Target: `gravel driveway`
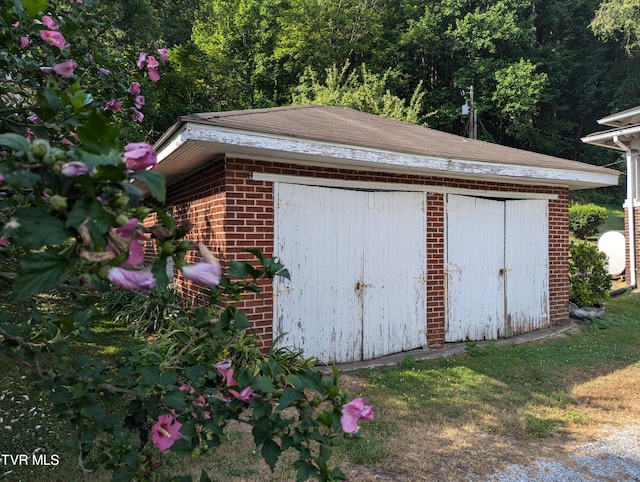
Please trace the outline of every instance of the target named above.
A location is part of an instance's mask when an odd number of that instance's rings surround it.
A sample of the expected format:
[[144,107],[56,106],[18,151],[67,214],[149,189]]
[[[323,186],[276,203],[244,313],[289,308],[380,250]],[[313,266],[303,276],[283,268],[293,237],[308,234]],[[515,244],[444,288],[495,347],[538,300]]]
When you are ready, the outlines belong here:
[[512,465],[506,470],[492,475],[483,481],[490,482],[560,482],[605,481],[640,481],[640,424],[610,431],[602,439],[579,446],[566,460],[558,461],[539,460],[530,466]]

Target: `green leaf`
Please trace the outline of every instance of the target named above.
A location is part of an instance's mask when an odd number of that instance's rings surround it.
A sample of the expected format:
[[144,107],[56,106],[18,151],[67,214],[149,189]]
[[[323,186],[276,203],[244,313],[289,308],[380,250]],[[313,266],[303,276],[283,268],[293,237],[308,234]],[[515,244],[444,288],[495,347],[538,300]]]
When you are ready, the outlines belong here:
[[103,180],[121,181],[126,180],[125,167],[120,154],[114,152],[99,155],[90,153],[85,151],[81,151],[81,160],[86,163],[90,172],[95,169],[94,179]]
[[23,0],[23,5],[31,17],[35,17],[41,12],[45,12],[47,9],[47,0]]
[[294,467],[298,469],[297,470],[296,482],[304,482],[311,479],[316,478],[319,474],[317,468],[309,462],[299,460],[294,463]]
[[89,115],[87,121],[76,129],[80,141],[86,149],[97,154],[107,154],[112,151],[116,139],[119,133],[118,127],[110,124],[106,121],[105,117],[96,111],[92,111]]
[[148,188],[151,195],[160,202],[164,202],[166,198],[166,193],[165,176],[161,172],[153,170],[147,170],[143,171],[138,171],[130,173],[130,177],[145,184]]
[[156,258],[152,265],[152,274],[156,280],[157,286],[165,286],[169,283],[169,279],[167,273],[167,267],[166,262],[167,258]]
[[141,189],[134,185],[130,183],[123,183],[123,188],[125,189],[126,195],[130,197],[132,205],[138,205],[144,194]]
[[63,243],[73,236],[71,232],[65,228],[65,224],[63,220],[49,214],[38,208],[33,207],[31,208],[24,208],[16,210],[15,217],[20,225],[15,231],[16,236],[15,243],[26,249],[38,249],[43,246],[58,245]]
[[195,366],[190,366],[186,369],[185,373],[188,379],[193,382],[197,382],[200,378],[205,376],[208,370],[204,366],[198,365],[193,365]]
[[28,152],[30,147],[30,141],[24,137],[17,134],[11,133],[0,134],[0,145],[1,145],[20,151]]
[[73,93],[70,97],[71,104],[74,110],[74,111],[78,112],[84,107],[90,104],[94,100],[92,95],[87,93],[82,90],[78,90]]
[[210,478],[208,476],[204,469],[203,468],[200,477],[200,481],[198,482],[212,482]]
[[160,369],[155,366],[144,366],[139,369],[141,379],[149,385],[156,385],[159,383],[160,375]]
[[244,330],[249,328],[250,326],[248,319],[248,318],[245,312],[241,310],[237,310],[234,315],[234,318],[235,328],[239,330]]
[[58,389],[49,396],[49,400],[55,405],[62,405],[66,406],[69,401],[69,392],[65,389]]
[[305,397],[304,393],[300,390],[296,389],[297,388],[287,387],[283,392],[280,398],[280,401],[278,405],[277,410],[281,410],[288,407],[292,402],[298,399]]
[[330,429],[333,425],[333,413],[326,410],[322,410],[317,414],[316,418],[318,422],[324,425]]
[[74,400],[78,399],[82,397],[88,393],[88,386],[87,384],[82,382],[78,382],[73,386],[71,399]]
[[229,266],[227,270],[227,276],[232,276],[244,280],[247,276],[247,269],[246,271],[247,264],[233,260],[229,260]]
[[82,199],[76,202],[67,217],[66,226],[77,228],[88,218],[90,218],[92,222],[98,222],[99,230],[102,232],[106,232],[110,226],[108,218],[105,215],[101,204],[96,200],[88,201],[90,200]]
[[263,445],[261,452],[264,459],[272,471],[274,470],[277,461],[281,453],[281,448],[276,442],[271,439],[266,439]]
[[13,285],[13,296],[14,300],[19,300],[48,290],[56,287],[67,279],[69,274],[70,264],[68,259],[51,250],[44,251],[31,254],[22,259],[20,263],[20,269]]
[[162,373],[159,378],[159,384],[163,385],[164,386],[173,386],[177,384],[177,373],[173,372],[165,372],[167,373]]
[[347,476],[338,468],[334,468],[331,473],[332,480],[348,480]]
[[262,376],[255,379],[255,380],[251,385],[252,388],[266,394],[272,394],[275,389],[272,382],[270,378],[266,376]]
[[63,103],[60,97],[51,89],[46,89],[43,94],[54,115],[58,113],[63,107]]
[[40,175],[25,169],[19,169],[5,175],[5,183],[13,186],[19,188],[32,188],[42,180]]
[[164,405],[171,408],[178,410],[183,410],[186,406],[186,402],[183,394],[179,391],[175,391],[164,394],[162,400]]
[[260,398],[255,398],[252,402],[253,415],[255,419],[266,420],[267,425],[268,427],[268,420],[271,415],[273,410],[273,406],[271,403]]

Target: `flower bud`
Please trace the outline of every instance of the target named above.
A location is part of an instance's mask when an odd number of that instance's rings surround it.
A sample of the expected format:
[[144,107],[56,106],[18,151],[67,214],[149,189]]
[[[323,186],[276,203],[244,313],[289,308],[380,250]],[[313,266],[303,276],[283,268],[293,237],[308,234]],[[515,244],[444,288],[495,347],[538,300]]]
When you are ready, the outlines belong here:
[[[53,163],[52,170],[55,174],[61,174],[62,168],[62,167],[65,163],[61,161],[56,161]],[[48,155],[44,157],[53,157]],[[49,159],[46,160],[49,161]]]
[[176,247],[174,243],[170,241],[167,241],[162,244],[162,252],[168,255],[172,255],[176,250]]
[[120,214],[116,217],[115,222],[120,226],[124,226],[128,223],[129,219],[125,214]]
[[138,207],[135,212],[134,216],[132,217],[136,217],[138,219],[145,219],[153,210],[153,209],[145,207]]
[[114,202],[114,206],[117,207],[122,208],[128,206],[130,200],[129,196],[124,195],[120,195],[115,198]]
[[30,147],[30,151],[34,156],[38,158],[42,158],[49,152],[50,146],[48,141],[43,139],[36,139],[31,143]]
[[49,202],[52,208],[57,211],[62,211],[67,209],[68,205],[67,200],[63,197],[57,194],[50,197]]
[[53,148],[52,150],[51,148],[51,153],[57,162],[58,161],[66,161],[67,153],[63,149],[57,148]]
[[50,166],[57,162],[55,155],[50,151],[49,150],[42,158],[43,163]]

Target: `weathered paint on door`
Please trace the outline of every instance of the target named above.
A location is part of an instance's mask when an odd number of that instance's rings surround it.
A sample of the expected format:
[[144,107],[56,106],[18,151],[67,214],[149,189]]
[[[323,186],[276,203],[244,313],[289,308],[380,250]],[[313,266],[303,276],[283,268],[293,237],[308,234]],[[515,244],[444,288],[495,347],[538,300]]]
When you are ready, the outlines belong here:
[[424,194],[403,192],[372,192],[278,183],[274,186],[275,220],[274,233],[275,237],[274,254],[279,257],[291,272],[291,280],[275,280],[274,333],[284,335],[280,343],[304,350],[305,356],[313,356],[325,362],[345,362],[362,360],[423,346],[426,342],[426,298],[425,287],[426,259]]
[[549,326],[548,274],[549,270],[548,229],[548,217],[547,202],[543,200],[506,201],[505,210],[505,222],[508,235],[505,245],[505,288],[507,304],[505,337],[516,335]]
[[513,200],[501,201],[448,194],[447,201],[446,240],[447,278],[447,323],[445,340],[449,342],[472,340],[496,339],[526,332],[548,325],[549,317],[548,288],[548,230],[547,203],[543,200]]
[[448,195],[446,216],[447,302],[447,324],[445,338],[446,342],[472,340],[495,339],[504,334],[504,286],[501,281],[504,258],[504,210],[503,203],[487,199],[454,195]]

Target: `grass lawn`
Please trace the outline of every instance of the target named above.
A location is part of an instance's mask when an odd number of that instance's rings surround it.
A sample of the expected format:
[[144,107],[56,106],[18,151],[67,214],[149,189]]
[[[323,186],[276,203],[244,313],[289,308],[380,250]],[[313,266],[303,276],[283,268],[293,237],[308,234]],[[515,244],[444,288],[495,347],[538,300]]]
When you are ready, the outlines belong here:
[[[342,381],[354,396],[364,396],[375,405],[375,420],[362,422],[361,439],[338,442],[334,459],[353,480],[471,480],[515,462],[560,454],[570,446],[594,438],[604,427],[636,422],[640,416],[640,295],[630,294],[609,301],[607,317],[542,342],[470,349],[467,354],[419,362],[409,358],[398,366],[370,369],[342,374]],[[62,447],[61,441],[67,434],[67,425],[49,413],[47,401],[31,394],[27,370],[10,358],[0,358],[0,454],[31,454],[35,451],[60,457],[60,464],[46,467],[0,466],[0,479],[32,481],[61,481],[108,480],[107,474],[85,474],[77,467],[77,454]],[[240,424],[230,427],[227,442],[210,457],[181,459],[166,455],[167,470],[190,468],[196,475],[205,468],[212,480],[239,481],[290,481],[296,478],[286,456],[272,475],[253,448],[251,433]],[[128,330],[105,319],[100,326],[101,333],[91,350],[106,354],[131,340]],[[0,300],[5,309],[12,309],[6,300]]]
[[600,226],[599,230],[599,234],[611,230],[615,230],[624,231],[624,217],[625,215],[624,210],[621,205],[604,205],[608,212],[608,216],[604,223]]

